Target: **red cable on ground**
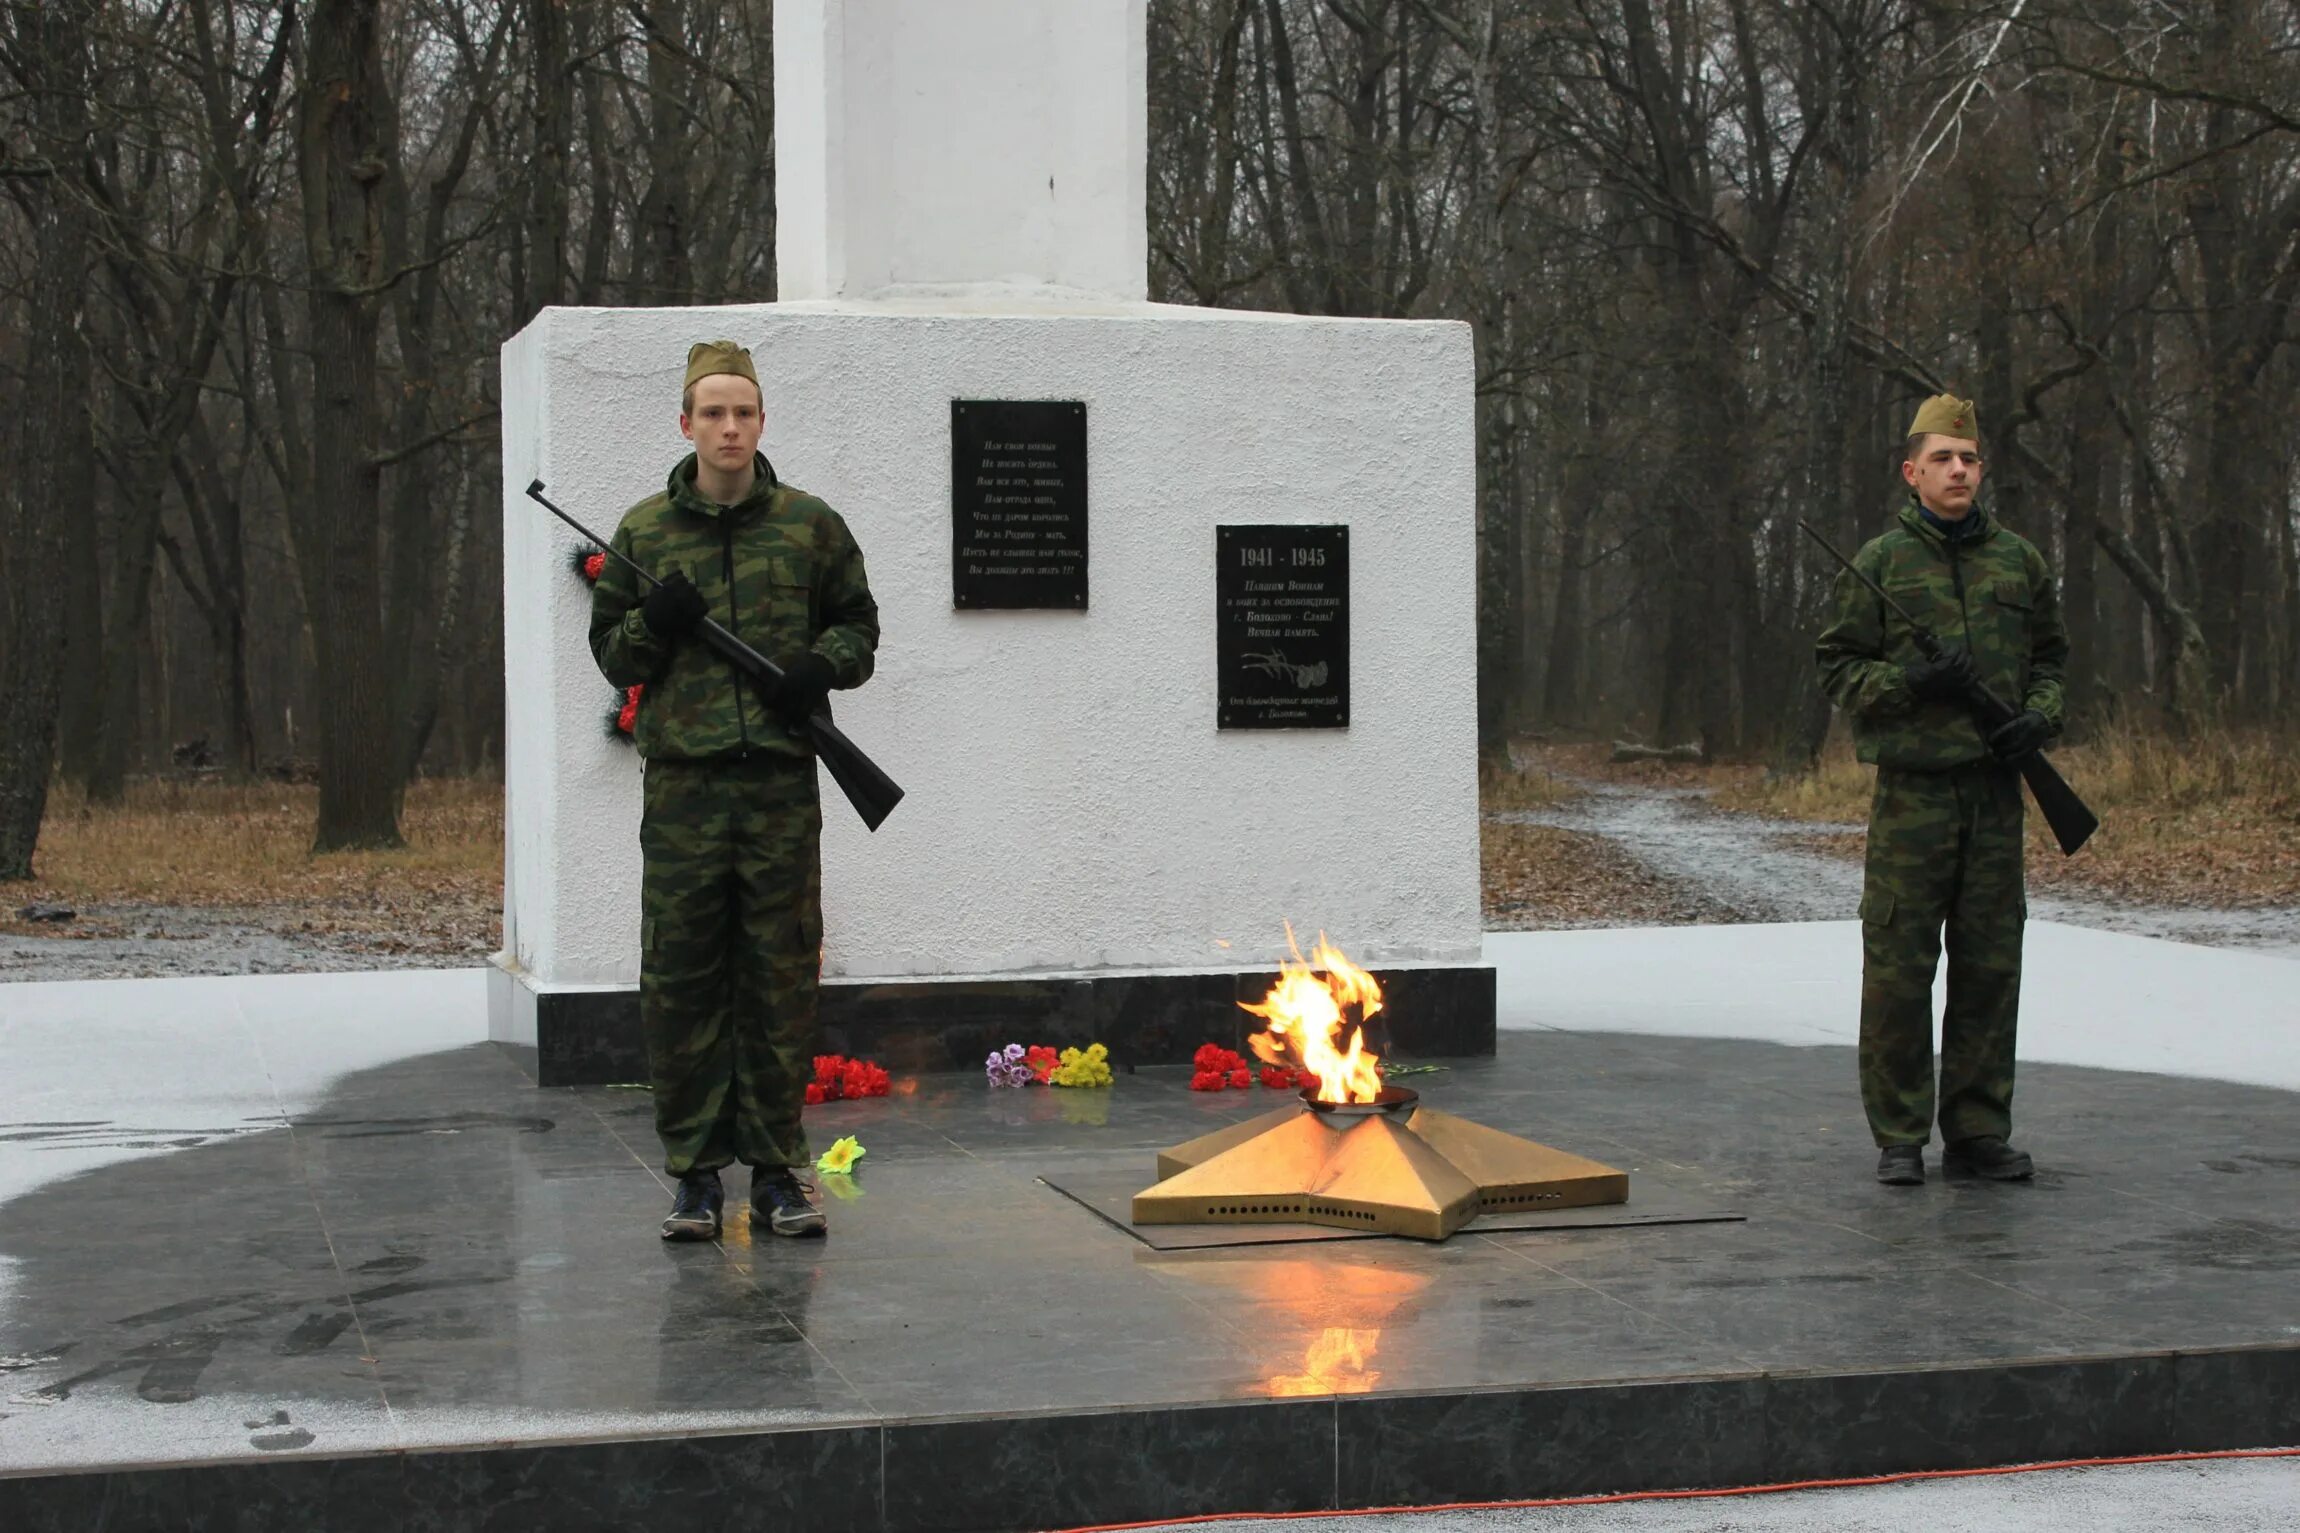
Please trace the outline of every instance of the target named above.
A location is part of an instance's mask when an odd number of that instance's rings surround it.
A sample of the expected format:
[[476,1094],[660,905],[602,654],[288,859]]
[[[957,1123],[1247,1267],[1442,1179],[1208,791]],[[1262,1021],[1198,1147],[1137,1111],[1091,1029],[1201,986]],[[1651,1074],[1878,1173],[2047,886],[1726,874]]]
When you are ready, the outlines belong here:
[[1481,1510],[1549,1509],[1648,1501],[1725,1498],[1833,1488],[1852,1488],[1932,1480],[2007,1475],[2052,1470],[2220,1460],[2300,1457],[2300,1447],[2289,1448],[2179,1452],[2106,1458],[2056,1460],[2008,1466],[1910,1472],[1725,1488],[1657,1490],[1570,1497],[1280,1512],[1213,1513],[1126,1523],[1073,1527],[1058,1533],[1133,1533],[1137,1530],[1252,1520],[1278,1521]]

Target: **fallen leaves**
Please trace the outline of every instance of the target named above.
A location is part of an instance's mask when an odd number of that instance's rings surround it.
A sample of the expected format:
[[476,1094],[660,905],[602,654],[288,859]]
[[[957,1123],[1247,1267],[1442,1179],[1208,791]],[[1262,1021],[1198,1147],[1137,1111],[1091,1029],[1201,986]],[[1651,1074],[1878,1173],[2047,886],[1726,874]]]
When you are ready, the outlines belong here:
[[1612,842],[1598,836],[1546,827],[1488,821],[1480,828],[1484,923],[1487,930],[1528,930],[1562,926],[1675,924],[1696,919],[1704,907],[1697,897],[1675,881],[1656,874]]

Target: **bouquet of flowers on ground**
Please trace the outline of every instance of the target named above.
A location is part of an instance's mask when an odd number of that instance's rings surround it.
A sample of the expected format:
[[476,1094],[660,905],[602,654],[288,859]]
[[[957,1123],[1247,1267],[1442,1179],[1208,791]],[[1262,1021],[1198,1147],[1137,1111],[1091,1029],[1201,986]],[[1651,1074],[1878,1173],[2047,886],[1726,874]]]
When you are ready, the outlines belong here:
[[986,1076],[992,1086],[1022,1087],[1037,1084],[1047,1084],[1060,1063],[1060,1057],[1054,1048],[1042,1045],[1026,1045],[1016,1042],[992,1051],[986,1058],[985,1067]]
[[1190,1089],[1194,1091],[1219,1091],[1229,1089],[1250,1089],[1257,1077],[1264,1088],[1284,1090],[1308,1084],[1313,1078],[1308,1072],[1272,1064],[1263,1065],[1258,1071],[1240,1054],[1208,1042],[1195,1051]]
[[823,1055],[814,1057],[814,1079],[805,1087],[804,1100],[808,1106],[836,1100],[886,1096],[891,1091],[891,1079],[888,1071],[874,1062],[835,1055]]
[[1011,1042],[1002,1049],[993,1050],[986,1058],[985,1069],[989,1084],[995,1087],[1023,1087],[1034,1083],[1036,1079],[1027,1061],[1025,1045]]
[[1084,1049],[1066,1048],[1061,1051],[1057,1064],[1048,1077],[1049,1084],[1061,1087],[1107,1087],[1113,1084],[1114,1077],[1109,1062],[1106,1045],[1096,1042]]
[[1189,1088],[1194,1091],[1218,1091],[1228,1089],[1248,1089],[1253,1081],[1243,1056],[1210,1042],[1201,1046],[1193,1056],[1193,1074]]

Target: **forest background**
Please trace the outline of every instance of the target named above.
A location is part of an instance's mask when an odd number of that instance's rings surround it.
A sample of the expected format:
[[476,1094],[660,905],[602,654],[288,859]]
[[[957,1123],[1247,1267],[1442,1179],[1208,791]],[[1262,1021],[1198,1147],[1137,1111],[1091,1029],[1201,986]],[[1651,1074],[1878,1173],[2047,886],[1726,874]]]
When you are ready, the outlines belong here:
[[[1892,513],[1901,436],[1917,399],[1944,390],[1978,399],[1996,514],[2044,548],[2064,581],[2074,737],[2109,729],[2289,761],[2300,710],[2300,0],[1150,0],[1150,293],[1168,303],[1470,322],[1477,350],[1480,733],[1490,750],[1523,735],[1629,736],[1798,773],[1817,761],[1829,722],[1810,654],[1832,573],[1795,530],[1803,516],[1852,549]],[[399,845],[413,782],[500,772],[502,704],[498,346],[545,305],[758,302],[775,298],[771,0],[0,0],[0,878],[26,877],[51,799],[89,813],[156,773],[317,782],[298,843],[322,851]]]

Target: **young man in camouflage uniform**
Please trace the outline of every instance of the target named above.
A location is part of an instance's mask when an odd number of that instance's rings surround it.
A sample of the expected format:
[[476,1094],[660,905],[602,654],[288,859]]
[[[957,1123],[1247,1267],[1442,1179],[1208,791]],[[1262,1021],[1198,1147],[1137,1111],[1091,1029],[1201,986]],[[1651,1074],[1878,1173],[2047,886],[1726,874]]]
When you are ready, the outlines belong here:
[[[812,1077],[821,946],[819,808],[814,757],[800,730],[833,689],[858,686],[872,675],[879,626],[860,551],[842,519],[819,499],[779,482],[758,448],[764,399],[749,352],[727,340],[691,348],[679,425],[696,450],[671,470],[666,488],[625,513],[613,544],[664,582],[641,596],[636,578],[611,559],[595,584],[589,641],[601,670],[617,687],[645,683],[634,738],[644,762],[641,1007],[659,1137],[678,1188],[664,1239],[714,1239],[722,1223],[721,1168],[738,1161],[750,1166],[752,1223],[784,1236],[822,1234],[827,1220],[796,1170],[812,1161],[801,1124],[804,1087]],[[705,615],[775,662],[784,676],[772,689],[756,686],[694,634]]]
[[[1940,1049],[1937,1118],[1944,1142],[1943,1168],[2008,1181],[2032,1175],[2031,1157],[2008,1144],[2025,903],[2022,787],[2016,764],[2059,732],[2067,643],[2054,579],[2039,551],[1974,504],[1983,471],[1975,407],[1950,395],[1925,400],[1911,425],[1902,473],[1912,493],[1894,528],[1864,546],[1853,561],[1943,644],[1937,660],[1924,659],[1907,624],[1848,572],[1837,580],[1833,619],[1816,644],[1821,686],[1850,717],[1859,759],[1877,766],[1861,910],[1864,951],[1859,1058],[1864,1105],[1880,1156],[1878,1180],[1899,1186],[1923,1183],[1923,1151],[1935,1117],[1931,989],[1946,930],[1949,975]],[[2019,715],[1984,737],[1965,699],[1976,681],[2019,705]]]

